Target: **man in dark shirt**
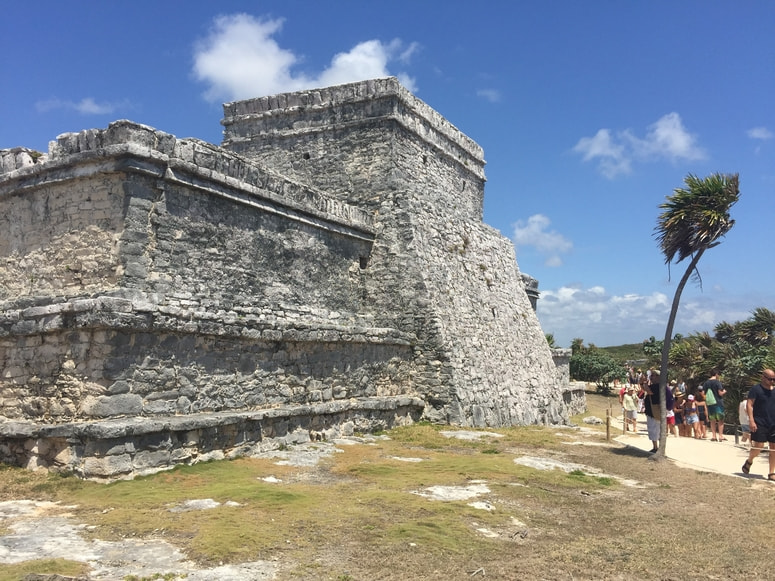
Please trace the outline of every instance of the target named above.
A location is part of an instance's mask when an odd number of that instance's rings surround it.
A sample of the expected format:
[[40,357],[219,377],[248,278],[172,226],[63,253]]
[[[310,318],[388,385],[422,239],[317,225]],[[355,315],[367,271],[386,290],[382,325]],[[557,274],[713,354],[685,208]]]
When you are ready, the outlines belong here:
[[703,389],[708,407],[708,419],[710,420],[711,436],[711,441],[725,441],[723,430],[724,428],[724,416],[723,397],[726,392],[719,378],[719,372],[714,369],[711,373],[710,378],[703,383]]
[[[653,370],[650,376],[650,382],[645,389],[647,394],[645,401],[645,413],[647,417],[647,431],[652,444],[652,449],[649,453],[657,453],[661,431],[660,408],[660,381],[661,377],[659,371]],[[666,410],[668,411],[673,410],[674,404],[674,399],[671,389],[666,384],[663,392],[665,396]]]
[[752,465],[753,460],[757,457],[763,448],[764,442],[768,442],[769,452],[769,469],[768,480],[775,480],[775,450],[773,446],[775,442],[775,371],[766,368],[762,374],[761,382],[750,389],[747,400],[747,412],[749,419],[752,446],[749,452],[749,456],[742,468],[743,473],[748,474]]

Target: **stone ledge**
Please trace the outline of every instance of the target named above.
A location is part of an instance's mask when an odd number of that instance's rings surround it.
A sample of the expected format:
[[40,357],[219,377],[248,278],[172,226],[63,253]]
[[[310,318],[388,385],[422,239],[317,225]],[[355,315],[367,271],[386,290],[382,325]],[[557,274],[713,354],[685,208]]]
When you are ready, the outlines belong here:
[[378,397],[295,406],[284,406],[265,409],[234,412],[207,412],[187,415],[159,417],[155,416],[129,417],[48,425],[39,423],[13,420],[0,421],[0,438],[91,438],[102,439],[115,438],[168,431],[186,431],[238,423],[246,420],[253,421],[262,421],[268,419],[329,415],[354,410],[393,410],[403,407],[425,408],[425,401],[418,397],[404,396]]
[[194,414],[185,416],[153,417],[135,417],[53,425],[42,425],[29,422],[8,421],[0,422],[0,461],[30,469],[46,469],[57,472],[72,473],[82,478],[106,481],[125,479],[170,469],[179,464],[192,464],[203,461],[239,457],[288,445],[351,435],[356,431],[370,432],[413,423],[421,417],[426,403],[421,398],[409,396],[366,398],[312,405],[286,406],[268,409]]
[[304,321],[289,319],[287,311],[282,311],[286,318],[249,307],[213,311],[195,304],[182,306],[173,303],[159,304],[155,302],[158,298],[137,292],[126,294],[129,298],[118,296],[74,297],[70,298],[54,297],[34,301],[30,300],[0,302],[0,338],[94,328],[109,328],[142,332],[182,332],[252,340],[302,342],[339,342],[391,344],[408,346],[416,342],[415,336],[393,328],[369,326],[362,321],[336,323],[339,319],[339,313],[328,313],[329,321],[315,320],[308,315]]
[[303,218],[317,227],[324,227],[329,224],[340,232],[369,240],[374,239],[374,218],[371,212],[333,198],[309,186],[294,182],[233,152],[194,138],[178,139],[173,135],[127,120],[111,122],[106,129],[93,129],[59,135],[47,154],[34,163],[25,161],[30,155],[16,150],[0,150],[0,195],[22,192],[38,185],[117,171],[138,173],[205,190],[211,195],[228,197],[231,201],[243,204],[257,204],[267,210],[282,211],[292,219]]

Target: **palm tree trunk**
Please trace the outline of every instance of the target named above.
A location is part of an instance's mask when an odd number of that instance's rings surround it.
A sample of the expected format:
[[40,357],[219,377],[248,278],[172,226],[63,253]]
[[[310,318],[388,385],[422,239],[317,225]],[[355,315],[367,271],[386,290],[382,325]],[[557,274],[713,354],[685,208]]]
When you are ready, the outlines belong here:
[[658,451],[654,456],[662,460],[665,456],[665,450],[667,438],[667,429],[666,400],[665,391],[669,382],[668,375],[668,362],[673,330],[681,295],[684,288],[706,248],[701,248],[693,257],[678,285],[675,292],[667,325],[664,338],[661,357],[660,374],[660,430],[659,447]]

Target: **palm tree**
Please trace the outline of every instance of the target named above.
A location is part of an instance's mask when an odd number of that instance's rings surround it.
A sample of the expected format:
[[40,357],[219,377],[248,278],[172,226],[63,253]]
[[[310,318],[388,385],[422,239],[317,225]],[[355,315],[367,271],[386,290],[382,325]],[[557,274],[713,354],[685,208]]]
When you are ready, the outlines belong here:
[[685,187],[676,189],[659,207],[662,211],[658,218],[655,235],[668,267],[674,260],[677,264],[690,257],[690,261],[676,289],[667,323],[662,350],[660,373],[660,416],[661,428],[658,457],[664,458],[667,435],[665,387],[668,383],[668,362],[671,340],[681,294],[689,278],[694,274],[701,283],[697,265],[704,252],[720,243],[720,239],[735,225],[730,216],[730,209],[739,199],[739,174],[724,174],[716,173],[702,179],[690,174],[684,179]]

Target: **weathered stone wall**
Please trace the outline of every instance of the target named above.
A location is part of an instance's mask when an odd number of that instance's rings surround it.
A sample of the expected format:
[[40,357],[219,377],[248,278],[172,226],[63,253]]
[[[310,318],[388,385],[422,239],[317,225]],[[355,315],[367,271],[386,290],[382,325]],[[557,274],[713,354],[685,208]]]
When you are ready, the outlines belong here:
[[[551,353],[531,305],[509,241],[481,222],[485,167],[481,148],[392,79],[379,80],[224,105],[224,147],[174,136],[124,120],[105,128],[60,136],[44,156],[22,149],[0,151],[0,410],[0,459],[32,466],[53,464],[86,476],[106,477],[107,465],[123,476],[149,470],[149,461],[192,461],[215,450],[243,450],[248,445],[238,439],[221,440],[191,427],[171,429],[175,437],[146,436],[120,444],[97,426],[122,418],[196,418],[282,409],[300,425],[325,425],[333,435],[345,421],[384,427],[423,418],[463,425],[490,426],[566,421],[569,410]],[[83,462],[91,455],[116,457],[88,468]],[[152,422],[140,428],[130,422],[132,433],[153,433]],[[98,446],[88,438],[112,440]],[[86,420],[94,428],[75,428]]]
[[400,86],[395,79],[380,79],[358,84],[224,105],[224,146],[358,206],[375,209],[376,240],[364,279],[376,315],[385,324],[417,335],[417,361],[425,367],[415,386],[429,404],[426,414],[433,419],[476,426],[563,421],[567,414],[551,353],[529,302],[510,242],[483,223],[484,161],[481,148]]
[[259,322],[260,315],[241,310],[226,314],[220,323],[202,313],[162,308],[157,312],[148,311],[148,303],[115,298],[100,297],[5,312],[6,329],[13,331],[0,338],[0,354],[5,362],[0,413],[7,418],[23,418],[54,422],[132,415],[182,414],[332,401],[363,397],[400,395],[411,391],[409,342],[393,331],[328,325],[308,326]]
[[71,187],[73,182],[66,184],[53,180],[32,191],[18,194],[7,192],[1,200],[0,232],[0,300],[10,300],[27,296],[79,294],[113,289],[117,287],[118,248],[119,236],[122,228],[124,196],[118,175],[101,177],[91,182],[81,181],[77,189]]
[[[374,327],[362,305],[361,258],[368,257],[373,239],[366,215],[307,191],[314,205],[278,203],[272,191],[236,189],[227,175],[215,180],[204,156],[195,166],[185,167],[187,143],[145,127],[121,122],[103,132],[61,137],[48,164],[25,169],[6,182],[2,199],[6,234],[1,240],[5,259],[0,271],[5,301],[0,319],[1,413],[7,417],[60,421],[127,414],[183,413],[329,400],[408,391],[410,339],[395,330]],[[275,191],[302,189],[269,175]]]

